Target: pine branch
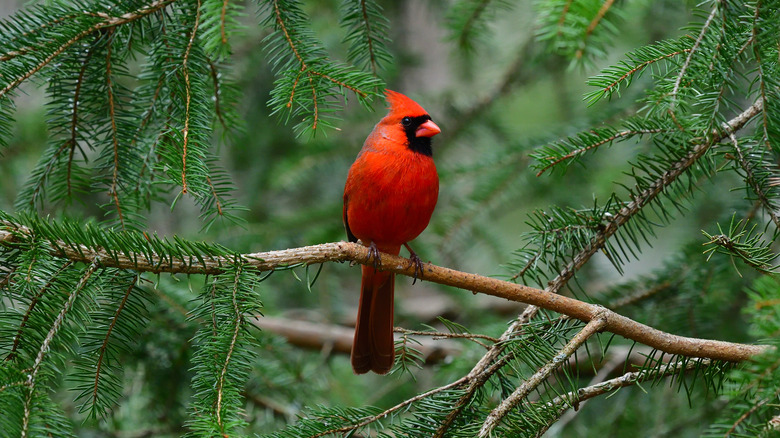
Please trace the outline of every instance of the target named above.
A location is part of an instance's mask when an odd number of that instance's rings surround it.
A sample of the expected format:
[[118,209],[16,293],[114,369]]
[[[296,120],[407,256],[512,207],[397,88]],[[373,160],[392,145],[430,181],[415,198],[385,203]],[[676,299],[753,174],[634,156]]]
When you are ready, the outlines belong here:
[[668,169],[646,189],[633,196],[633,200],[612,217],[591,240],[548,285],[546,290],[557,293],[594,254],[605,245],[606,241],[634,216],[639,213],[678,178],[692,166],[714,145],[746,125],[750,120],[761,112],[764,106],[764,101],[759,98],[753,105],[731,120],[723,124],[720,131],[712,132],[710,137],[695,146],[683,158]]
[[69,296],[65,304],[58,315],[43,342],[28,377],[29,388],[27,394],[24,404],[24,414],[22,422],[22,438],[27,437],[33,405],[33,399],[36,393],[36,388],[37,378],[43,364],[44,357],[49,351],[49,347],[55,337],[64,323],[67,314],[71,309],[76,298],[92,276],[97,271],[100,266],[100,260],[95,258],[85,271],[78,283]]
[[705,22],[702,26],[700,32],[680,69],[671,92],[671,98],[673,99],[672,108],[674,107],[674,101],[675,101],[686,72],[690,65],[692,60],[704,38],[705,35],[709,29],[711,23],[716,16],[719,9],[716,2],[710,14]]
[[532,376],[524,381],[510,396],[506,398],[488,415],[481,428],[479,434],[480,438],[491,436],[493,431],[502,419],[524,399],[533,390],[549,377],[551,373],[561,366],[581,346],[591,337],[606,326],[608,317],[605,312],[604,315],[595,314],[585,327],[575,335],[553,359],[542,367]]
[[[776,208],[770,201],[768,194],[763,187],[755,170],[753,165],[747,160],[742,148],[738,143],[736,136],[732,133],[729,137],[734,147],[738,163],[745,173],[745,177],[746,181],[750,186],[772,221],[778,230],[780,230],[780,217]],[[763,122],[765,125],[765,116]]]
[[[163,8],[176,0],[157,0],[133,12],[124,14],[116,17],[105,13],[89,13],[89,14],[103,19],[104,21],[99,22],[84,30],[62,44],[48,56],[38,64],[28,71],[9,82],[4,88],[0,89],[0,97],[2,97],[50,63],[55,58],[74,44],[93,32],[126,24],[142,18]],[[11,56],[8,54],[0,56]]]
[[512,323],[499,338],[499,342],[494,343],[466,376],[464,376],[468,385],[463,392],[444,420],[440,425],[433,436],[435,438],[443,438],[447,432],[465,407],[472,399],[477,390],[482,387],[493,374],[506,364],[507,356],[503,358],[499,358],[505,347],[505,342],[514,336],[518,335],[523,326],[529,322],[537,306],[529,306],[524,311],[519,318]]
[[662,377],[677,375],[683,372],[710,366],[714,362],[708,359],[703,359],[699,361],[679,361],[667,364],[659,369],[630,372],[618,377],[594,384],[559,396],[552,400],[549,405],[558,407],[557,416],[550,420],[546,427],[537,432],[536,437],[541,437],[555,421],[565,412],[573,407],[577,409],[581,403],[589,399],[609,393],[621,388],[636,385],[646,381],[655,381]]
[[[605,0],[601,7],[594,18],[592,19],[587,28],[583,37],[583,45],[587,46],[586,45],[587,41],[601,22],[614,3],[614,0]],[[584,47],[577,50],[575,54],[575,58],[580,59],[584,53],[585,49]]]
[[188,63],[190,59],[190,55],[196,36],[200,20],[201,4],[200,0],[198,0],[195,19],[183,57],[182,68],[185,86],[185,106],[184,127],[182,131],[183,140],[182,141],[182,162],[181,177],[182,193],[186,194],[188,192],[187,177],[187,160],[188,144],[190,125],[191,90],[190,77]]

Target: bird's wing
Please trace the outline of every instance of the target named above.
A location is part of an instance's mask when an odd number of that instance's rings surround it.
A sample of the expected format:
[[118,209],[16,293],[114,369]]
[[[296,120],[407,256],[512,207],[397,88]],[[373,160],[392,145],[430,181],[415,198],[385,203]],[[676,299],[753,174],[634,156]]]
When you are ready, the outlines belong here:
[[349,226],[348,215],[347,213],[348,209],[348,197],[345,193],[344,197],[343,208],[343,221],[346,232],[348,239],[348,241],[353,242],[357,242],[358,239],[356,237],[351,231]]

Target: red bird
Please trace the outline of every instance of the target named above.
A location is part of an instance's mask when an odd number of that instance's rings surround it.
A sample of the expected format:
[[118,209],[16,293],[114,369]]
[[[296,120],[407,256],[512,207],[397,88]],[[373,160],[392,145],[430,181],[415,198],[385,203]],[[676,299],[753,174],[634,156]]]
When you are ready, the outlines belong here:
[[353,242],[359,240],[369,248],[370,257],[374,258],[375,266],[362,266],[361,294],[351,356],[352,368],[357,375],[372,371],[384,375],[392,368],[394,360],[393,321],[394,282],[395,274],[376,270],[380,251],[398,255],[403,244],[408,250],[417,272],[422,273],[422,262],[406,243],[416,238],[427,227],[438,198],[438,176],[432,157],[431,138],[442,131],[422,107],[403,94],[387,90],[386,95],[390,108],[389,114],[378,123],[368,137],[349,171],[344,192],[343,219],[348,239]]

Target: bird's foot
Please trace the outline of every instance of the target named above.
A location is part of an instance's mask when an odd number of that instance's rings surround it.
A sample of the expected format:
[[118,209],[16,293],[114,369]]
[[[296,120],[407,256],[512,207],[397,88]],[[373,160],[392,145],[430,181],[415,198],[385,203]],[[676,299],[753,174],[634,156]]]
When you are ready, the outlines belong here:
[[411,267],[414,266],[413,286],[416,282],[419,278],[422,282],[422,278],[424,270],[423,262],[420,258],[411,248],[408,244],[404,243],[405,248],[406,247],[410,254]]
[[381,264],[381,260],[380,253],[375,243],[371,241],[371,243],[368,247],[368,255],[366,261],[367,263],[373,259],[373,268],[378,269]]

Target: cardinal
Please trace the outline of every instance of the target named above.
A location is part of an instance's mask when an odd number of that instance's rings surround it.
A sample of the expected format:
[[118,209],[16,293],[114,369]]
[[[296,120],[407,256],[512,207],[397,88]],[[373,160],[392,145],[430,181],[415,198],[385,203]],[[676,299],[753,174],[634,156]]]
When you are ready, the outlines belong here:
[[386,97],[390,106],[389,113],[373,128],[348,173],[343,200],[343,221],[349,241],[359,241],[369,247],[369,259],[373,258],[373,266],[362,266],[361,292],[356,325],[351,354],[351,364],[356,375],[371,371],[384,375],[392,368],[394,360],[393,319],[395,274],[378,270],[381,252],[398,255],[402,245],[407,248],[417,276],[422,274],[422,262],[407,243],[416,238],[428,225],[438,198],[438,176],[432,156],[432,137],[441,132],[428,113],[417,103],[401,93],[387,90]]

